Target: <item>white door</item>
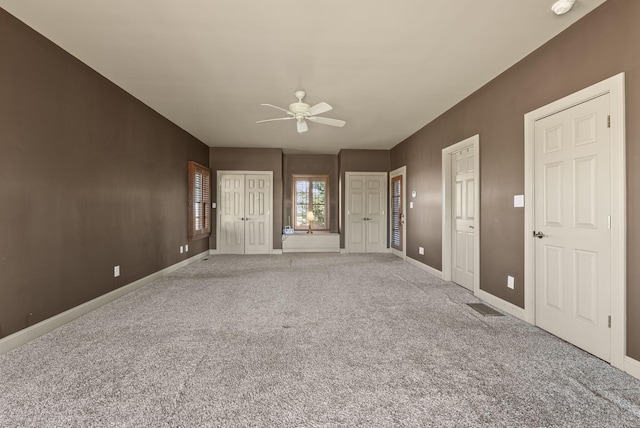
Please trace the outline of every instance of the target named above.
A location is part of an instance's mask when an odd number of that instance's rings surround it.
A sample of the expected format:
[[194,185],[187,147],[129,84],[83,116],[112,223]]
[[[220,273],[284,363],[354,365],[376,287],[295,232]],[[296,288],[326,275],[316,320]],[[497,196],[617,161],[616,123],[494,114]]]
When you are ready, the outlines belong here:
[[610,273],[611,265],[611,237],[610,222],[611,208],[610,133],[608,128],[609,93],[535,122],[534,187],[535,206],[534,221],[534,234],[541,239],[535,239],[535,316],[537,325],[605,360],[610,362],[611,338],[609,322],[611,295]]
[[219,200],[220,232],[220,253],[225,254],[270,254],[270,236],[271,176],[267,174],[225,174],[220,176],[220,196]]
[[473,291],[474,285],[474,241],[475,237],[474,224],[476,213],[474,151],[473,145],[451,155],[452,167],[452,217],[452,276],[452,281]]
[[241,174],[221,175],[219,182],[220,191],[218,197],[219,201],[218,205],[219,215],[219,239],[220,247],[219,249],[222,254],[244,254],[245,230],[244,214],[245,176]]
[[347,227],[347,239],[348,251],[352,253],[363,252],[386,252],[386,185],[387,173],[346,173],[347,185],[346,203],[347,207],[346,219]]
[[245,175],[245,208],[244,212],[245,222],[245,254],[269,254],[269,234],[271,234],[269,216],[271,203],[270,198],[270,176],[263,174],[258,175]]

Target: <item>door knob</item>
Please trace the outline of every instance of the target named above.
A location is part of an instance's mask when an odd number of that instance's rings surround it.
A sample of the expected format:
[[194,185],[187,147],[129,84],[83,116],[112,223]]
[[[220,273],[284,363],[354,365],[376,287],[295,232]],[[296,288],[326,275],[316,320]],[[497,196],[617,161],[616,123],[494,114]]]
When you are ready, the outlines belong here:
[[538,238],[541,239],[544,237],[545,237],[545,234],[543,232],[537,231],[539,232],[533,231],[533,236]]

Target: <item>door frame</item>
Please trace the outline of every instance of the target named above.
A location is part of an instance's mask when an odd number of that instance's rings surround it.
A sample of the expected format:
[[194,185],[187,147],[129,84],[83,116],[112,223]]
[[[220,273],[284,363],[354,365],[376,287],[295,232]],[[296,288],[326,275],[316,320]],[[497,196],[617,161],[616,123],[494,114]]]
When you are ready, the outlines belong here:
[[474,220],[474,229],[475,233],[474,246],[474,269],[473,292],[476,296],[480,289],[480,238],[481,234],[480,223],[480,144],[479,134],[477,134],[450,146],[442,149],[442,179],[443,187],[442,192],[443,196],[442,213],[442,272],[444,281],[451,281],[452,277],[452,213],[452,206],[453,202],[452,193],[452,154],[457,152],[467,147],[472,146],[474,150],[474,186],[476,209]]
[[268,221],[270,233],[268,235],[268,240],[269,254],[274,254],[273,245],[273,208],[274,204],[273,195],[273,171],[248,171],[240,170],[242,171],[230,170],[218,170],[216,176],[216,214],[216,252],[220,253],[220,212],[219,208],[220,186],[220,177],[223,175],[233,174],[244,175],[261,174],[269,176],[269,182],[271,205],[269,208],[269,221]]
[[611,169],[611,308],[611,365],[624,370],[626,346],[626,207],[625,102],[624,98],[625,84],[625,74],[621,73],[525,114],[524,119],[525,196],[524,225],[525,260],[524,275],[525,306],[524,310],[525,320],[536,326],[535,311],[535,240],[532,234],[535,223],[534,173],[535,139],[535,122],[539,120],[605,94],[610,95]]
[[[349,180],[352,176],[385,175],[385,183],[388,183],[388,172],[349,172],[351,171],[345,173],[345,209],[344,213],[345,219],[345,252],[350,253],[349,243],[350,241],[350,230],[348,226],[348,210],[350,194]],[[386,226],[386,230],[384,235],[386,251],[390,253],[388,236],[389,232],[388,220],[389,216],[387,210],[385,210],[383,222]],[[384,200],[386,201],[389,193],[387,188],[385,188]]]
[[388,234],[390,239],[391,232],[392,210],[392,179],[402,175],[402,212],[404,216],[404,223],[402,229],[402,234],[401,238],[402,242],[402,251],[398,251],[391,246],[391,239],[388,240],[388,245],[392,253],[401,258],[406,260],[406,223],[407,219],[406,210],[406,199],[407,201],[406,189],[407,185],[406,180],[406,166],[403,166],[394,170],[389,173],[388,196],[389,194],[389,206],[388,210],[389,214],[389,227],[388,225],[389,232]]

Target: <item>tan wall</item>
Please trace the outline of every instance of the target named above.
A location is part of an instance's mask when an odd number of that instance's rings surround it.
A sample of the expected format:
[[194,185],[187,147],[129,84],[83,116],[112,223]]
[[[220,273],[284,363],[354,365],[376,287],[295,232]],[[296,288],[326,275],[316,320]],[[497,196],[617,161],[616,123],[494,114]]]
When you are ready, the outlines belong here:
[[[524,114],[549,103],[621,72],[626,72],[627,168],[627,304],[627,355],[640,360],[640,275],[640,224],[634,220],[640,215],[640,122],[640,57],[640,1],[610,0],[577,23],[396,147],[391,150],[391,169],[407,165],[407,189],[418,191],[415,208],[407,213],[407,255],[437,269],[442,268],[441,241],[441,149],[473,135],[480,134],[481,220],[481,289],[521,307],[524,305],[523,275],[524,271],[524,211],[513,207],[513,195],[524,193]],[[507,274],[515,277],[515,290],[505,287]],[[425,247],[425,256],[419,256],[416,249],[420,245]]]
[[[189,254],[179,254],[179,246],[187,243],[187,160],[194,160],[207,166],[209,150],[206,146],[5,12],[0,10],[0,338],[8,335],[208,249],[207,239],[189,243]],[[121,277],[113,278],[114,265],[121,265]]]

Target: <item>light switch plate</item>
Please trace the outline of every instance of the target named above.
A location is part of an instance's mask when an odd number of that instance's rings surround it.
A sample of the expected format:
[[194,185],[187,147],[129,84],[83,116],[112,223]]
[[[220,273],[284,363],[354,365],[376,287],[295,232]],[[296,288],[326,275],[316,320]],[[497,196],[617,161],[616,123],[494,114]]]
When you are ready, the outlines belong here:
[[524,207],[524,195],[514,195],[514,207]]
[[409,208],[411,208],[412,210],[413,206],[413,202],[410,202],[409,204]]
[[120,266],[118,265],[116,266],[114,266],[114,277],[119,277],[120,275]]

